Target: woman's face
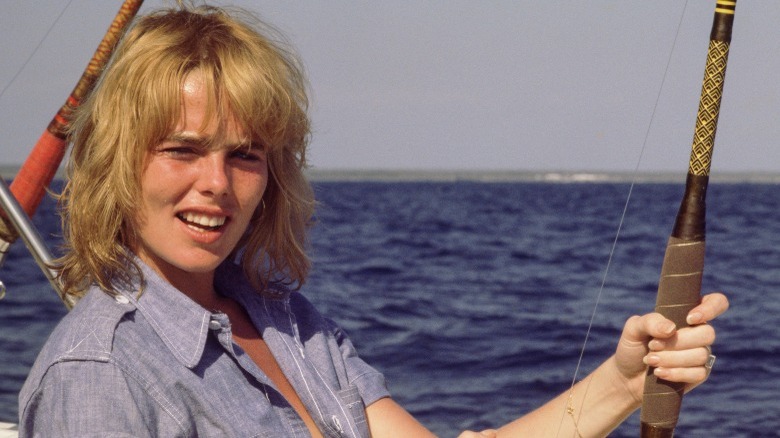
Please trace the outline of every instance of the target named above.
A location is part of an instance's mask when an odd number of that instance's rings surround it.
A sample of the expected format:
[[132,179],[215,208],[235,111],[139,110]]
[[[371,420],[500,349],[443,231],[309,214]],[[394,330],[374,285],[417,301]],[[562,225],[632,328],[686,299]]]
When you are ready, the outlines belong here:
[[268,174],[266,156],[262,146],[251,143],[231,119],[224,134],[216,137],[218,122],[206,119],[208,93],[198,72],[194,70],[186,79],[183,89],[183,108],[182,119],[168,137],[149,153],[141,178],[141,195],[136,245],[133,249],[140,258],[172,284],[186,293],[189,287],[211,287],[215,268],[226,259],[241,238],[260,203],[267,184]]

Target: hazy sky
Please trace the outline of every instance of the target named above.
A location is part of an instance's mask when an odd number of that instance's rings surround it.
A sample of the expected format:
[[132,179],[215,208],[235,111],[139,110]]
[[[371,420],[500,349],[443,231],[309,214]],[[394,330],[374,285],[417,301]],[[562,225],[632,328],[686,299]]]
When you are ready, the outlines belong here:
[[[312,166],[322,169],[593,170],[634,171],[660,89],[660,99],[640,170],[685,171],[687,164],[715,0],[690,0],[683,17],[683,0],[411,1],[274,1],[244,0],[230,3],[248,7],[285,32],[303,59],[311,84],[311,113],[314,128],[310,156]],[[5,88],[42,39],[41,47],[17,79],[0,98],[0,164],[20,164],[44,128],[69,93],[122,1],[74,0],[65,10],[66,0],[3,0],[0,18],[0,89]],[[780,1],[757,0],[739,2],[713,166],[715,171],[780,171],[780,80]],[[682,16],[682,26],[676,48],[672,51],[673,39]],[[144,9],[161,6],[161,0],[146,0]],[[668,59],[672,59],[663,89],[661,83]]]

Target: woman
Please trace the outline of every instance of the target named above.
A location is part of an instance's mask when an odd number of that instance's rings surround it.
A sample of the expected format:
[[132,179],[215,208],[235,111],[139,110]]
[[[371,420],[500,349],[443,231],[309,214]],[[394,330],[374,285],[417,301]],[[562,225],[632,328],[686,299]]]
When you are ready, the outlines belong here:
[[[80,303],[58,325],[38,358],[20,395],[20,435],[63,436],[430,436],[429,432],[390,397],[381,374],[360,359],[342,329],[321,315],[296,291],[304,282],[310,265],[305,253],[307,227],[313,212],[313,194],[302,173],[309,129],[303,75],[291,54],[245,13],[206,8],[160,11],[140,18],[118,46],[95,91],[76,114],[68,182],[61,197],[67,252],[58,268],[66,293],[80,297]],[[615,354],[572,390],[496,431],[464,432],[463,436],[604,435],[638,407],[647,364],[661,377],[695,386],[707,378],[706,362],[715,331],[706,324],[729,306],[723,294],[711,294],[688,317],[693,327],[678,330],[658,314],[629,318]],[[561,414],[568,407],[578,410],[560,424]]]

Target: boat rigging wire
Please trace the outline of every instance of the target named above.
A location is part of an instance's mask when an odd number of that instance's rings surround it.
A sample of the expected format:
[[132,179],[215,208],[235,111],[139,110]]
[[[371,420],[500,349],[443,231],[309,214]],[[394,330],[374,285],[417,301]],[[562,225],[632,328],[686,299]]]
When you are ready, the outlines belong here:
[[74,0],[69,0],[54,21],[49,27],[46,32],[30,54],[17,71],[3,88],[0,92],[0,99],[10,87],[18,78],[25,69],[29,63],[42,46],[44,41],[46,41],[52,31],[60,21],[66,11]]
[[[660,100],[667,78],[673,55],[675,51],[688,4],[688,0],[686,0],[682,9],[675,34],[650,117],[636,164],[632,173],[631,181],[612,245],[608,257],[589,322],[569,389],[570,402],[580,372],[586,349],[604,290],[609,272],[624,223],[637,178],[646,151],[649,136],[654,123]],[[567,403],[563,411],[556,438],[558,437],[565,417],[572,407]],[[589,379],[582,397],[583,403],[591,383]],[[579,422],[579,418],[572,415],[575,426]],[[575,411],[582,413],[581,409]]]
[[[15,82],[28,65],[33,58],[39,51],[43,44],[48,38],[52,31],[61,20],[65,12],[70,6],[73,0],[69,0],[48,28],[43,36],[36,45],[33,50],[16,72],[0,91],[0,100]],[[0,266],[2,265],[10,245],[9,242],[2,241],[0,244]],[[0,299],[5,298],[6,288],[4,283],[0,279]],[[48,279],[49,275],[48,272],[44,271]],[[28,242],[26,238],[24,242]],[[56,286],[54,290],[58,290]]]

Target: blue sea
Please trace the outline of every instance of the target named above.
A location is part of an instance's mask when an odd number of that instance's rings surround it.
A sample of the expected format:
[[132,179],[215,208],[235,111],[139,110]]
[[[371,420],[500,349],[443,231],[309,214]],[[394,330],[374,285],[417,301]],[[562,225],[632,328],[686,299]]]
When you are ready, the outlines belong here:
[[[570,387],[630,186],[625,182],[576,183],[452,181],[321,181],[314,184],[319,202],[311,240],[314,270],[303,292],[350,333],[362,356],[385,374],[394,397],[439,436],[456,436],[459,430],[493,427],[511,420]],[[780,185],[756,183],[712,183],[708,199],[707,262],[703,289],[727,291],[733,308],[715,323],[719,336],[714,349],[718,359],[709,381],[685,397],[677,437],[780,437],[780,299],[775,299],[780,292]],[[682,191],[681,183],[641,183],[634,187],[587,346],[580,378],[612,353],[625,318],[652,310],[663,253]],[[41,345],[65,311],[21,243],[15,243],[0,274],[9,291],[0,308],[0,421],[17,421],[16,396]],[[53,249],[58,245],[59,225],[53,201],[47,200],[33,219]],[[611,435],[617,437],[638,437],[639,422],[636,414]]]

